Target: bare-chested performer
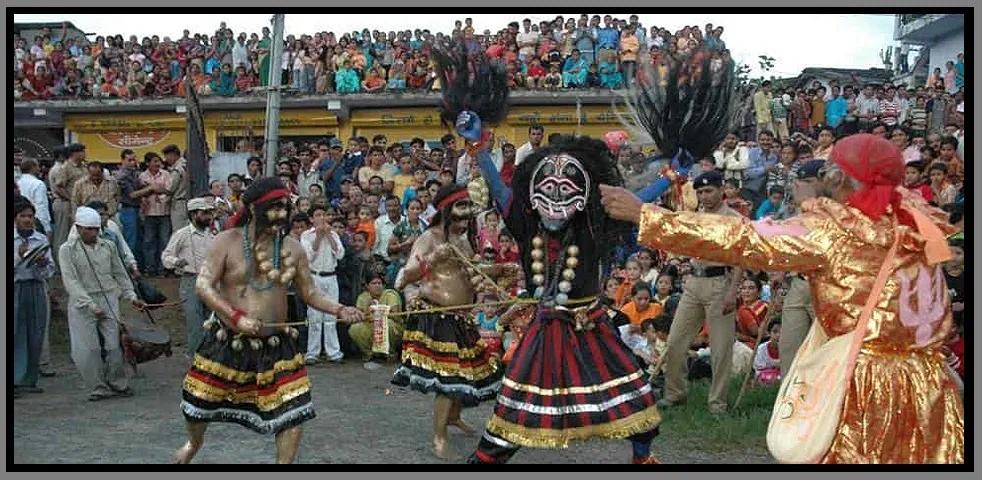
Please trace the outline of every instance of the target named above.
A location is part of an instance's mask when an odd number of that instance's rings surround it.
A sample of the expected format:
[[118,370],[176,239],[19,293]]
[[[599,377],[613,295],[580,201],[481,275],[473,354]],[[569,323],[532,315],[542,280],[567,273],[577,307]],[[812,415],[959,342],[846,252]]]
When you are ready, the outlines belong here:
[[[460,417],[461,407],[472,407],[496,397],[503,376],[498,361],[484,345],[469,309],[443,312],[411,314],[407,317],[402,346],[402,364],[395,373],[391,383],[401,386],[408,386],[423,393],[435,392],[433,445],[435,454],[441,459],[452,459],[456,457],[448,442],[447,425],[453,425],[468,433],[475,433]],[[482,277],[473,273],[460,259],[460,254],[472,259],[471,224],[474,206],[465,188],[449,184],[440,190],[435,200],[438,212],[428,228],[414,244],[407,263],[396,280],[396,288],[401,290],[408,284],[420,282],[419,295],[409,300],[408,311],[473,304],[475,300],[475,286]],[[484,272],[492,277],[507,274],[499,264],[497,270]]]
[[189,463],[202,445],[208,422],[233,422],[263,434],[276,433],[276,463],[292,463],[295,459],[302,433],[302,423],[315,417],[310,394],[310,384],[304,364],[304,348],[297,343],[299,331],[290,327],[275,328],[263,325],[284,322],[287,317],[287,287],[292,283],[306,304],[349,321],[361,319],[359,310],[334,303],[314,286],[306,256],[299,242],[286,235],[290,207],[289,192],[277,177],[265,177],[256,180],[242,195],[243,208],[230,219],[229,229],[217,235],[196,283],[197,294],[216,315],[205,323],[205,338],[195,355],[183,384],[182,410],[186,418],[189,440],[175,455],[176,463]]

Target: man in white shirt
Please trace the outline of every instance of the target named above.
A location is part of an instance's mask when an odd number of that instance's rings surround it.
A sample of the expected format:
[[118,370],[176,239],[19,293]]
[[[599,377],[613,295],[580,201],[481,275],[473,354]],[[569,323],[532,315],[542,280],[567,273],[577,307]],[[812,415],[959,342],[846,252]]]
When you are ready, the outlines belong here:
[[45,183],[36,176],[38,172],[39,166],[37,160],[27,158],[22,161],[20,166],[21,172],[21,176],[16,182],[21,193],[21,195],[29,199],[34,206],[36,211],[36,217],[40,222],[49,238],[51,238],[51,218],[49,208],[48,191]]
[[744,171],[750,166],[749,155],[749,151],[746,146],[739,145],[737,136],[733,133],[728,133],[724,139],[720,149],[715,151],[713,155],[716,164],[716,168],[722,170],[724,174],[724,180],[729,179],[736,179],[742,185]]
[[[332,230],[327,213],[327,206],[320,202],[316,202],[311,206],[310,215],[314,227],[300,235],[300,243],[307,256],[315,286],[327,295],[330,300],[337,302],[339,298],[339,289],[336,273],[337,262],[345,255],[344,247],[338,234]],[[308,306],[307,318],[309,323],[306,365],[316,364],[322,349],[330,362],[340,363],[344,356],[341,350],[336,326],[337,318]]]
[[534,56],[536,47],[540,38],[540,34],[537,30],[533,31],[530,19],[527,18],[523,20],[523,31],[516,36],[516,41],[519,47],[519,57],[523,62]]
[[378,217],[375,222],[376,241],[373,247],[372,253],[382,256],[386,261],[390,261],[388,246],[396,227],[403,219],[399,197],[394,195],[388,195],[385,200],[385,205],[386,215]]
[[240,33],[236,42],[232,49],[233,67],[243,66],[248,70],[250,67],[250,63],[248,60],[249,53],[246,44],[246,36],[244,32]]
[[[466,152],[458,160],[456,173],[457,171],[455,183],[459,185],[466,185],[472,179],[471,158]],[[503,164],[503,156],[500,144],[496,150],[494,144],[495,140],[493,134],[489,142],[490,155],[497,171],[501,171]],[[479,172],[475,162],[473,172]]]
[[183,305],[186,323],[187,345],[187,355],[190,359],[201,344],[205,336],[203,325],[210,313],[196,291],[198,274],[204,265],[215,236],[209,229],[213,220],[214,206],[202,198],[193,198],[186,203],[190,220],[189,224],[175,231],[161,255],[161,260],[164,267],[173,270],[181,276],[179,292]]
[[544,137],[544,127],[540,125],[529,125],[528,134],[529,141],[520,147],[519,148],[516,153],[515,166],[520,165],[524,158],[539,148]]

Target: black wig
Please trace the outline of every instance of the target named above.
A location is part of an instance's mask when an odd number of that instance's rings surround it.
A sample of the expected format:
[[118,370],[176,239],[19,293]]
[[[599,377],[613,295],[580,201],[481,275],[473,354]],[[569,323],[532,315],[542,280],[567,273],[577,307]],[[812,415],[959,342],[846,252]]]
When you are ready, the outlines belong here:
[[441,119],[444,124],[452,128],[461,112],[467,110],[475,112],[485,124],[497,124],[507,116],[509,90],[507,84],[507,74],[503,64],[492,60],[481,52],[475,55],[468,55],[465,42],[451,42],[448,38],[436,43],[432,49],[442,87]]

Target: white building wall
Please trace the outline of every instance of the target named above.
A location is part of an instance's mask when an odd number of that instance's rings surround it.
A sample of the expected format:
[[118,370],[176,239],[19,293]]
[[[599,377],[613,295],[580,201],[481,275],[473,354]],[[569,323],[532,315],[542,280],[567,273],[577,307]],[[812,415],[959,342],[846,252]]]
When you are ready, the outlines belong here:
[[945,74],[945,63],[950,60],[957,62],[956,58],[958,53],[964,52],[964,30],[959,30],[937,39],[936,42],[929,45],[930,49],[930,56],[929,75],[936,68],[940,68],[942,73]]

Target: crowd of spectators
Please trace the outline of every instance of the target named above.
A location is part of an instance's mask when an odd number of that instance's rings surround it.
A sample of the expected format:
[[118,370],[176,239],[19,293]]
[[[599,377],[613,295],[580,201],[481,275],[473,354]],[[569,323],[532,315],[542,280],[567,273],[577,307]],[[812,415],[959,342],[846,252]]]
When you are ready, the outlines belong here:
[[[67,28],[56,34],[46,28],[33,38],[14,37],[14,97],[19,100],[62,98],[157,98],[185,94],[185,76],[199,95],[229,96],[252,95],[268,84],[270,68],[280,69],[282,84],[295,94],[399,92],[427,92],[441,89],[431,51],[435,42],[443,41],[448,35],[423,29],[387,32],[366,29],[338,35],[327,31],[286,37],[281,59],[271,59],[272,41],[268,26],[260,33],[233,32],[224,21],[212,35],[183,31],[181,38],[113,35],[67,37]],[[726,53],[721,37],[723,27],[687,26],[675,32],[655,26],[643,27],[635,14],[624,18],[583,14],[579,18],[558,16],[551,21],[518,20],[493,33],[489,28],[479,33],[471,18],[457,22],[448,37],[474,55],[482,54],[505,65],[510,88],[520,90],[548,90],[594,88],[619,89],[634,78],[640,51],[649,51],[656,63],[664,55],[684,54],[700,44]]]

